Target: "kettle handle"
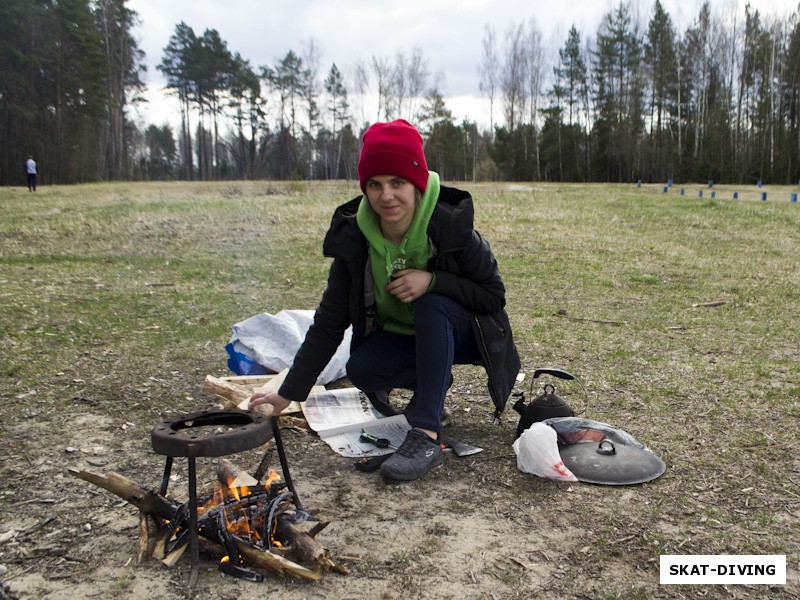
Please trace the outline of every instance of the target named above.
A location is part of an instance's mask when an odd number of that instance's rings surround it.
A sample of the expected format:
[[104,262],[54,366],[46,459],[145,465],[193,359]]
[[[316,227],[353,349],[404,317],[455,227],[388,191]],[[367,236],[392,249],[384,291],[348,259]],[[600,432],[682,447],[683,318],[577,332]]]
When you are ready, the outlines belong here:
[[545,374],[551,375],[561,379],[568,380],[574,380],[575,376],[565,371],[560,369],[550,368],[541,368],[534,371],[532,378],[535,379],[539,377],[540,375]]

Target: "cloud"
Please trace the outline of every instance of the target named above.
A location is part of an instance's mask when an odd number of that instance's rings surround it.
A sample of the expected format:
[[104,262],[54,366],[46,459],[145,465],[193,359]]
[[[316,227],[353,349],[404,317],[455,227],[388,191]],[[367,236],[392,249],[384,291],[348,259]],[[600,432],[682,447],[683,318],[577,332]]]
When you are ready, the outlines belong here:
[[[456,97],[460,106],[466,104],[465,97],[479,97],[478,66],[482,57],[482,41],[486,24],[493,28],[501,45],[510,24],[535,22],[541,33],[547,62],[554,62],[573,22],[584,40],[594,37],[603,15],[619,4],[616,0],[574,0],[570,2],[538,1],[528,4],[513,0],[417,0],[364,2],[360,0],[224,0],[128,0],[128,6],[139,13],[142,24],[136,31],[141,47],[147,55],[150,106],[145,113],[169,116],[175,110],[159,106],[163,80],[156,67],[177,23],[184,21],[200,36],[207,29],[217,29],[231,52],[237,52],[255,67],[275,64],[291,49],[301,55],[309,40],[313,38],[321,51],[320,78],[324,76],[334,62],[347,76],[359,60],[369,65],[372,56],[394,58],[399,49],[409,55],[414,46],[420,46],[427,61],[432,83],[440,77],[441,90],[454,113],[460,114],[451,104]],[[662,0],[678,31],[683,32],[697,15],[703,0]],[[765,14],[790,14],[796,6],[796,0],[750,0],[750,4]],[[711,0],[717,10],[744,15],[744,0]],[[646,0],[635,3],[644,29],[652,11],[653,2]]]

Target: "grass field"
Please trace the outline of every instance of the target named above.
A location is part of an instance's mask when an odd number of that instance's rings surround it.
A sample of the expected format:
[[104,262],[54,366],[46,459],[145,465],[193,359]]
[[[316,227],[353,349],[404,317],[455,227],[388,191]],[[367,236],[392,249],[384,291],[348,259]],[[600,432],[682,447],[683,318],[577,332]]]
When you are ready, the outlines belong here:
[[[469,467],[454,467],[449,477],[476,476],[494,489],[493,514],[531,511],[519,524],[551,520],[588,535],[581,543],[560,545],[556,534],[547,549],[559,569],[515,571],[514,564],[486,575],[498,588],[465,585],[460,597],[524,597],[533,588],[543,597],[750,597],[759,590],[742,586],[667,589],[658,585],[659,554],[787,554],[788,585],[771,591],[779,597],[800,598],[800,440],[800,205],[788,200],[796,188],[715,187],[716,199],[701,185],[662,193],[662,185],[464,184],[476,200],[476,226],[492,244],[507,285],[508,308],[525,371],[556,365],[580,377],[588,395],[572,382],[555,382],[559,392],[587,417],[624,428],[663,457],[669,468],[662,479],[636,488],[569,487],[518,473],[510,445],[518,416],[508,407],[503,428],[493,427],[483,374],[460,366],[450,398],[459,435],[488,449]],[[69,465],[62,448],[79,445],[84,413],[105,421],[98,434],[115,471],[159,474],[149,443],[149,429],[171,411],[189,411],[210,400],[199,393],[205,374],[227,375],[224,346],[233,324],[257,313],[316,307],[330,264],[319,251],[333,208],[353,195],[353,183],[183,182],[43,187],[34,195],[21,188],[0,189],[0,437],[5,454],[0,473],[6,483],[0,504],[2,522],[19,522],[22,486],[64,487],[62,513],[83,495],[74,481],[51,478]],[[6,564],[10,588],[48,598],[69,597],[70,577],[61,578],[61,597],[46,574],[54,568],[43,556],[0,543],[0,564]],[[409,581],[361,565],[350,582],[376,580],[409,592]],[[97,565],[70,563],[80,580],[95,576]],[[135,531],[111,531],[106,536],[134,546]],[[529,539],[514,551],[519,557],[536,544]],[[424,571],[418,590],[438,580]],[[31,519],[50,508],[34,503]]]

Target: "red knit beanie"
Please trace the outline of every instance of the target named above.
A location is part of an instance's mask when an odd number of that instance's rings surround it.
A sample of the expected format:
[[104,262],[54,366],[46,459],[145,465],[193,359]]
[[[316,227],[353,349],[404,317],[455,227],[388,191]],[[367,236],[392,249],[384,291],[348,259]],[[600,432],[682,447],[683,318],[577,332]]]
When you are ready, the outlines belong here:
[[366,181],[372,177],[380,175],[395,175],[408,180],[424,193],[428,179],[428,169],[423,150],[423,138],[417,129],[407,121],[399,119],[385,123],[376,123],[370,126],[364,134],[362,140],[362,146],[358,166],[359,183],[362,191],[366,193]]

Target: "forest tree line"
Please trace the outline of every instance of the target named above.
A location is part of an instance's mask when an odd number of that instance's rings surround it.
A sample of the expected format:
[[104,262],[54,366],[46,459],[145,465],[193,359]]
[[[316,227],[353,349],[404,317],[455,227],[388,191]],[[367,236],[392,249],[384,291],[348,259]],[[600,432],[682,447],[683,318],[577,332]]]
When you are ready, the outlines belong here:
[[4,0],[0,6],[0,175],[1,185],[21,185],[25,155],[32,154],[40,164],[43,183],[152,179],[355,179],[360,135],[372,120],[407,118],[423,131],[429,165],[446,180],[575,181],[691,181],[796,183],[800,177],[800,23],[796,12],[788,21],[745,7],[743,14],[714,14],[706,2],[685,31],[679,31],[659,0],[640,24],[630,3],[624,1],[604,15],[596,31],[588,34],[571,27],[558,51],[547,51],[535,21],[513,23],[500,34],[486,25],[475,80],[486,107],[489,127],[479,127],[475,118],[455,122],[440,81],[432,75],[429,60],[418,46],[391,56],[371,56],[346,67],[322,64],[322,50],[312,38],[270,65],[252,65],[212,29],[196,32],[184,22],[177,24],[157,67],[180,108],[180,124],[137,124],[131,116],[144,88],[145,58],[133,35],[139,19],[123,0]]

